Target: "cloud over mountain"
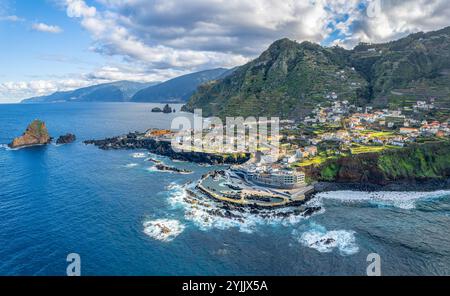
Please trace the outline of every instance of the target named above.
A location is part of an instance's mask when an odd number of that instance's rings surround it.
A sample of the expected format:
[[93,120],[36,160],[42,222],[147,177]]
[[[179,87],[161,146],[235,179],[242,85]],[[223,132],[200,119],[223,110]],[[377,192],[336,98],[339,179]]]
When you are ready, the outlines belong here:
[[301,41],[306,40],[331,44],[336,43],[350,47],[361,41],[368,42],[378,42],[398,38],[415,31],[437,29],[450,24],[448,17],[450,9],[445,0],[319,0],[311,1],[237,0],[133,0],[129,1],[117,0],[97,0],[99,7],[89,6],[84,0],[66,0],[68,16],[80,19],[81,25],[90,32],[95,41],[94,49],[102,54],[113,55],[120,55],[127,59],[143,61],[157,68],[185,68],[193,69],[217,66],[236,66],[254,57],[275,40],[285,37]]
[[[73,24],[81,26],[91,37],[90,47],[85,49],[107,58],[107,62],[77,74],[74,80],[84,80],[85,84],[96,83],[98,79],[111,81],[117,79],[145,80],[150,79],[161,81],[192,72],[221,67],[229,68],[243,64],[256,57],[274,41],[285,37],[299,41],[307,40],[327,46],[337,45],[350,48],[361,42],[384,42],[402,37],[413,32],[435,30],[450,25],[450,6],[446,0],[283,0],[92,0],[53,0]],[[0,19],[11,23],[24,20],[10,7],[0,4]],[[30,24],[34,30],[55,33],[63,32],[61,27],[47,24],[52,20],[46,19],[41,23]],[[62,85],[57,81],[64,81],[64,78],[52,80],[55,85]],[[70,38],[69,34],[60,34],[61,38]]]

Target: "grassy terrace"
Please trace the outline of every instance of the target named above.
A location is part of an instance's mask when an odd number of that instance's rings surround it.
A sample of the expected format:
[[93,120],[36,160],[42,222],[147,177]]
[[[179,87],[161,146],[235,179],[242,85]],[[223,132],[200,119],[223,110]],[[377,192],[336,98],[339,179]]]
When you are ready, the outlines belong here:
[[325,162],[325,161],[338,158],[337,156],[328,156],[322,153],[318,155],[311,158],[305,159],[303,161],[296,163],[293,164],[293,167],[305,167],[313,165],[319,165]]
[[[336,159],[342,157],[349,156],[347,154],[333,155],[329,155],[325,152],[322,152],[317,155],[313,157],[305,159],[292,165],[294,167],[305,167],[313,165],[317,166],[322,164],[329,160]],[[378,153],[382,152],[386,150],[401,149],[401,147],[394,146],[390,145],[378,146],[369,146],[357,144],[353,144],[350,150],[350,154],[353,155],[368,153]]]
[[392,131],[380,131],[368,130],[365,130],[357,132],[361,135],[367,136],[372,139],[375,138],[386,137],[391,137],[396,134]]
[[381,152],[385,150],[392,149],[399,149],[402,147],[388,145],[378,146],[373,146],[357,145],[353,145],[357,147],[354,147],[350,148],[351,154],[355,154],[372,153],[376,153]]

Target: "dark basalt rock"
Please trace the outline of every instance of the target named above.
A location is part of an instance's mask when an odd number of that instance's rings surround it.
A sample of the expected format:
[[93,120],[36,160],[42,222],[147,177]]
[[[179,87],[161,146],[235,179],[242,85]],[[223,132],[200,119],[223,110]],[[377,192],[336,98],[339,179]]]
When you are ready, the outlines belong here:
[[172,113],[172,108],[167,104],[166,104],[163,109],[162,112],[167,114],[168,113]]
[[154,159],[150,158],[146,160],[149,162],[156,163],[156,164],[160,164],[161,162],[161,161]]
[[57,139],[56,144],[67,144],[72,143],[76,140],[76,136],[73,134],[69,133],[61,136]]
[[151,112],[158,113],[166,113],[166,114],[175,112],[175,109],[171,109],[173,108],[171,107],[167,104],[162,108],[164,109],[162,109],[158,107],[153,108],[151,111]]
[[308,209],[307,207],[303,213],[304,216],[307,217],[308,217],[321,210],[323,208],[319,207],[308,207]]
[[120,136],[101,140],[88,140],[83,142],[86,144],[92,144],[103,150],[138,149],[145,149],[152,153],[168,157],[172,159],[177,160],[197,163],[214,165],[227,164],[240,164],[244,163],[250,159],[250,154],[239,155],[235,158],[216,154],[211,154],[200,152],[175,152],[172,148],[170,141],[157,141],[153,139],[146,138],[142,138],[143,134],[138,133],[134,133],[130,133],[124,136]]
[[192,173],[192,171],[181,169],[177,169],[179,168],[169,166],[162,164],[158,164],[155,166],[157,170],[164,171],[168,171],[172,172],[185,174]]
[[328,238],[324,240],[321,240],[322,243],[323,241],[324,245],[329,245],[336,242],[333,238]]

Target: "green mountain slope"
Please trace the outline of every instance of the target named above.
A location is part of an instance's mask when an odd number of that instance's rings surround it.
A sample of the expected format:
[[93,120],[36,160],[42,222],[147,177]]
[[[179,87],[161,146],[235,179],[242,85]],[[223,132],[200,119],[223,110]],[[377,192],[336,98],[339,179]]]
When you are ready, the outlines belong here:
[[186,102],[193,93],[194,93],[198,86],[206,82],[213,80],[226,74],[229,70],[222,68],[216,68],[218,69],[207,70],[177,77],[160,84],[143,89],[135,94],[132,99],[133,102]]
[[274,43],[256,59],[238,68],[229,76],[200,86],[183,109],[190,112],[197,108],[202,108],[204,116],[279,116],[283,118],[301,118],[319,103],[324,103],[335,100],[335,96],[329,94],[335,93],[340,100],[346,100],[357,105],[373,104],[380,106],[395,106],[407,104],[425,97],[435,96],[441,104],[448,105],[450,93],[449,89],[450,85],[450,27],[439,31],[426,33],[417,33],[396,41],[377,45],[362,44],[349,51],[338,47],[327,48],[307,42],[299,43],[285,39],[279,40]]
[[260,57],[237,69],[229,76],[219,81],[200,86],[187,105],[187,111],[201,106],[205,115],[232,116],[242,115],[247,116],[253,115],[270,116],[274,115],[294,117],[303,115],[310,110],[327,95],[334,92],[341,96],[346,96],[349,100],[357,101],[360,89],[364,89],[366,83],[362,76],[346,64],[347,57],[341,57],[339,52],[306,42],[299,44],[285,38],[272,44]]

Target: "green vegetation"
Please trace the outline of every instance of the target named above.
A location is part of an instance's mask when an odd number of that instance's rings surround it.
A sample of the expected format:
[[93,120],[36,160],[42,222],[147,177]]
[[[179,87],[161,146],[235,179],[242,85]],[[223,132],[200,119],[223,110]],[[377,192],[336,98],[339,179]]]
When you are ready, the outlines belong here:
[[[325,97],[334,91],[341,98],[362,106],[369,103],[377,107],[394,107],[405,106],[410,107],[418,100],[430,97],[436,97],[436,106],[447,108],[450,101],[450,26],[439,31],[413,34],[405,38],[388,43],[371,45],[362,44],[349,51],[338,47],[326,48],[307,42],[299,43],[284,39],[275,42],[256,59],[236,69],[234,73],[222,79],[200,86],[184,109],[191,112],[196,108],[202,108],[205,116],[279,116],[283,118],[302,118],[320,103],[325,105],[329,100]],[[450,113],[441,110],[435,114],[436,118],[443,118]]]
[[430,143],[413,145],[406,148],[398,149],[389,149],[376,153],[368,153],[353,155],[350,157],[341,157],[337,159],[330,159],[318,166],[315,170],[311,170],[314,178],[326,181],[361,182],[361,181],[377,183],[383,183],[388,181],[418,179],[425,179],[446,178],[450,176],[450,140]]
[[386,147],[381,145],[379,146],[369,146],[359,145],[356,147],[352,147],[350,150],[352,155],[358,154],[369,153],[373,153],[380,152],[386,149]]
[[382,172],[390,179],[417,178],[437,178],[450,175],[450,142],[441,142],[422,145],[417,145],[407,149],[403,149],[394,153],[387,153],[380,156],[378,161],[378,165]]
[[326,181],[334,181],[339,171],[339,167],[337,164],[333,163],[328,166],[325,166],[320,172],[320,178]]
[[374,145],[369,146],[365,145],[361,145],[353,144],[351,148],[350,149],[352,155],[367,153],[376,153],[384,151],[390,149],[399,149],[401,148],[397,146],[385,145],[374,146]]
[[366,82],[361,75],[351,69],[350,65],[343,63],[339,56],[340,50],[322,47],[308,42],[298,43],[286,39],[282,39],[272,44],[260,57],[249,63],[240,67],[232,74],[224,79],[201,86],[186,105],[186,109],[191,111],[198,107],[203,108],[203,114],[207,116],[213,115],[222,117],[229,116],[263,116],[298,117],[306,115],[319,103],[324,101],[324,97],[333,92],[353,102],[358,100],[357,86],[366,87]]

